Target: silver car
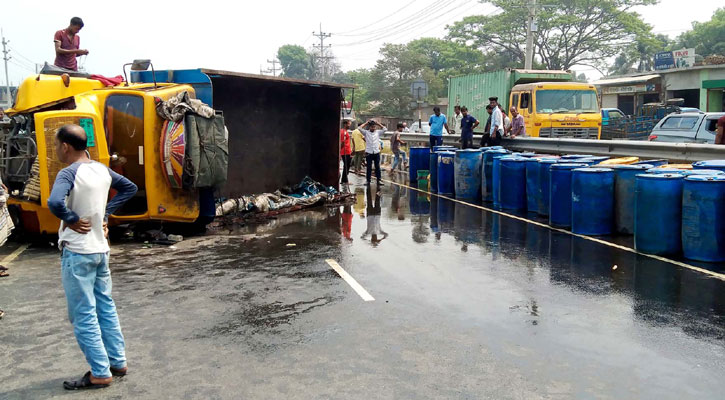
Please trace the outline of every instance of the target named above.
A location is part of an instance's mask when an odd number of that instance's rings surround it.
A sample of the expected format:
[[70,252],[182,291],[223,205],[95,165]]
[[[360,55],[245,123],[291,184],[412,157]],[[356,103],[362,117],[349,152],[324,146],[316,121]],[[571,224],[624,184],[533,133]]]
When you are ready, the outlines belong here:
[[649,141],[687,143],[706,143],[713,144],[715,139],[717,121],[725,112],[710,112],[706,113],[675,113],[667,115],[655,125],[649,137]]

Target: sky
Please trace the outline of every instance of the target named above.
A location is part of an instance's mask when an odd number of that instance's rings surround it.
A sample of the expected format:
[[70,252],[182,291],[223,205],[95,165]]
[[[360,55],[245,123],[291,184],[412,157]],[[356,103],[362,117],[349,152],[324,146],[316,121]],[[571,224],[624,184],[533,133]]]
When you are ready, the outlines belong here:
[[[62,3],[47,0],[23,1],[0,0],[0,27],[9,43],[11,59],[8,66],[11,85],[16,85],[35,70],[35,64],[54,61],[53,38],[54,32],[67,26],[72,15],[82,17],[86,25],[80,33],[82,47],[91,53],[78,61],[89,72],[110,76],[122,74],[122,65],[137,58],[150,58],[156,69],[211,68],[251,73],[272,67],[266,60],[272,60],[278,48],[285,44],[298,44],[308,48],[320,42],[313,34],[321,31],[333,34],[323,42],[338,58],[344,70],[373,66],[378,56],[377,51],[383,43],[403,43],[422,37],[444,37],[446,26],[466,16],[494,12],[494,7],[471,0],[381,0],[349,1],[315,0],[299,1],[279,0],[275,2],[247,1],[232,2],[212,0],[200,1],[130,0],[99,8],[100,1],[78,0]],[[722,2],[710,0],[662,0],[659,5],[637,8],[644,20],[654,27],[653,31],[674,37],[691,27],[691,21],[707,21]],[[573,68],[593,80],[601,75],[588,67]],[[5,75],[0,75],[1,85],[5,85]]]

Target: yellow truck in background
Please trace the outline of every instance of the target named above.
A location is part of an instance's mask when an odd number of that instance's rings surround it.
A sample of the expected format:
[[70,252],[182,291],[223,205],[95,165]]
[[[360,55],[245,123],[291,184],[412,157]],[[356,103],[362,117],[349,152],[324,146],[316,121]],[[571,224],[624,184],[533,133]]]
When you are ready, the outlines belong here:
[[509,99],[510,106],[516,106],[524,118],[527,135],[533,137],[599,139],[601,135],[601,114],[596,90],[594,86],[586,83],[572,82],[541,82],[516,85],[512,87]]

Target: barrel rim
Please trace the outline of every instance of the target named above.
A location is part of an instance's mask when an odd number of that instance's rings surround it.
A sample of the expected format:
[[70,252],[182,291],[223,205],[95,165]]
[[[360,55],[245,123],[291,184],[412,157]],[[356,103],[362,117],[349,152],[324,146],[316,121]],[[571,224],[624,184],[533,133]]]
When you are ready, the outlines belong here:
[[578,168],[573,170],[573,172],[590,173],[600,173],[613,172],[614,170],[610,168],[602,168],[600,167],[596,168],[592,168],[588,167],[586,168]]
[[637,173],[636,178],[647,179],[668,179],[672,180],[681,179],[685,178],[685,175],[677,173],[668,173],[658,174],[650,173],[646,173],[644,174],[638,174]]
[[552,165],[551,167],[552,171],[554,169],[565,169],[563,170],[570,169],[587,167],[587,164],[583,163],[577,163],[572,162],[568,163],[557,163]]
[[725,174],[710,175],[706,174],[693,174],[695,175],[685,176],[685,180],[690,181],[706,182],[719,181],[725,181]]

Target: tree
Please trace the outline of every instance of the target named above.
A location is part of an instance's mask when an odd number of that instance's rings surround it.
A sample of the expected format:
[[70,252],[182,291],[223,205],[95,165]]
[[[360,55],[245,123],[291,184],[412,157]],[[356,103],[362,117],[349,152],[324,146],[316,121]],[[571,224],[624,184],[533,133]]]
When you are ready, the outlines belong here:
[[303,47],[296,45],[283,45],[278,49],[277,56],[282,68],[282,76],[291,78],[306,79],[310,79],[314,76],[314,71],[310,56]]
[[717,55],[725,55],[725,8],[719,8],[713,15],[710,21],[702,23],[694,21],[692,30],[685,32],[679,36],[677,41],[680,47],[689,48],[695,48],[695,53],[702,56]]
[[375,112],[392,116],[404,116],[409,114],[409,104],[413,99],[410,93],[410,86],[413,81],[420,77],[427,63],[426,57],[410,49],[407,45],[395,44],[384,44],[380,51],[381,56],[372,71],[370,85],[367,89],[371,100],[377,101],[378,105],[374,108]]
[[[632,8],[636,6],[656,4],[658,0],[540,0],[537,14],[538,30],[534,36],[534,49],[535,57],[545,68],[555,70],[568,69],[575,65],[592,66],[598,68],[603,67],[606,59],[619,53],[623,44],[632,39],[631,33],[646,30],[646,25]],[[520,2],[513,2],[509,0],[482,0],[501,9],[499,14],[483,16],[470,16],[449,26],[448,37],[458,43],[472,46],[486,53],[509,53],[519,67],[523,66],[525,57],[526,25],[527,8]]]
[[672,47],[672,41],[664,34],[655,35],[651,33],[651,28],[648,24],[646,31],[638,32],[635,41],[625,46],[621,53],[616,58],[613,65],[608,70],[609,75],[622,75],[634,71],[641,72],[654,70],[654,54]]

